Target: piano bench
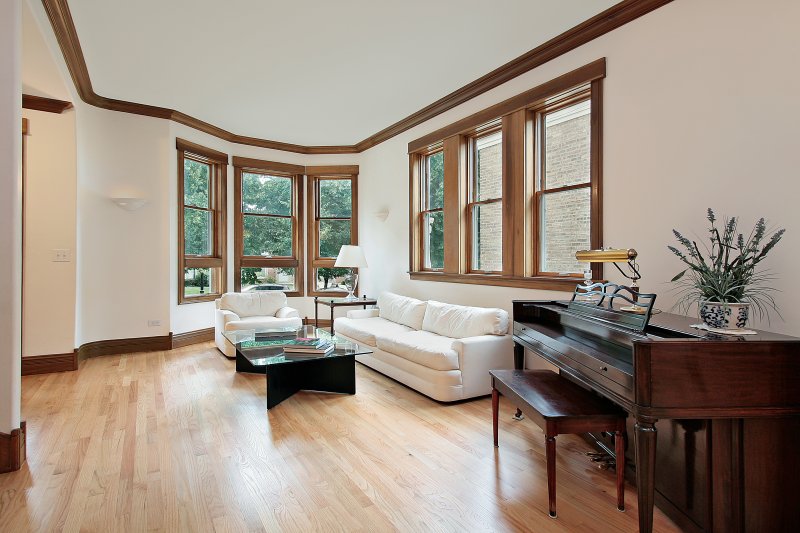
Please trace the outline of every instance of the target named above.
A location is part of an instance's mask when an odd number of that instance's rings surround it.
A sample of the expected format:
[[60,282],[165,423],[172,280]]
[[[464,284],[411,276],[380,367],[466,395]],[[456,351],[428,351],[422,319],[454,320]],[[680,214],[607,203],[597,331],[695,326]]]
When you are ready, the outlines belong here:
[[549,516],[556,518],[556,510],[555,437],[560,434],[582,433],[596,431],[614,432],[617,482],[617,506],[620,511],[624,511],[624,477],[625,457],[624,437],[627,413],[615,404],[598,396],[556,373],[546,370],[491,370],[492,384],[492,409],[494,446],[498,447],[498,415],[500,394],[507,397],[545,432],[549,506]]

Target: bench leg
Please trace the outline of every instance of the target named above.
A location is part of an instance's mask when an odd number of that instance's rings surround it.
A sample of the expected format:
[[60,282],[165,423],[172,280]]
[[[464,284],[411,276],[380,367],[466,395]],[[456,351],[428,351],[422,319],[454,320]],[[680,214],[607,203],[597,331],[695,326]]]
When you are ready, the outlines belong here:
[[624,500],[624,485],[625,463],[624,433],[619,430],[615,432],[615,447],[616,463],[618,511],[625,511]]
[[493,434],[494,446],[498,448],[498,426],[499,404],[499,393],[497,389],[493,388],[492,391],[492,412],[493,430]]
[[547,475],[548,486],[549,508],[549,516],[556,519],[556,476],[555,443],[555,436],[548,436],[546,438],[546,453]]

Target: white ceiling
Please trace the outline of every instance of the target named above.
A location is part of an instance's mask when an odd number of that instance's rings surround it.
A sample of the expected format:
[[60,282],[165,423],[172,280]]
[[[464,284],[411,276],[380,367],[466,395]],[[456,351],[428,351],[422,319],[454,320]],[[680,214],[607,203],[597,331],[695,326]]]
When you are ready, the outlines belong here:
[[617,0],[410,0],[389,2],[378,0],[293,0],[280,2],[264,0],[68,0],[95,92],[106,97],[172,108],[238,134],[304,145],[353,144],[392,124],[613,5]]

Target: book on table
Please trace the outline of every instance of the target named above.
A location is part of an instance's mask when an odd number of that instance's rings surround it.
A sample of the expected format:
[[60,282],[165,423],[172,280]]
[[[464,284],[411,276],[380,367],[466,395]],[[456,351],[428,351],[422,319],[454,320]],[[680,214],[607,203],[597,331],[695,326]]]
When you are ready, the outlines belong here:
[[284,345],[283,349],[285,353],[293,355],[297,354],[301,355],[305,354],[310,355],[320,355],[328,353],[334,349],[334,343],[320,339],[313,339],[313,343],[311,340],[288,344]]

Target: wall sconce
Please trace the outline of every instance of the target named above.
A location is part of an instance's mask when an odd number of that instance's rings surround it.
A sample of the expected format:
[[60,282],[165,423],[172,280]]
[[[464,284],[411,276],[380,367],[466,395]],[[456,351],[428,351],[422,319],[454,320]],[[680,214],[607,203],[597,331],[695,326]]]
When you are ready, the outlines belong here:
[[147,200],[143,198],[131,197],[112,197],[111,201],[119,207],[127,211],[135,211],[139,209],[144,206],[147,202]]

